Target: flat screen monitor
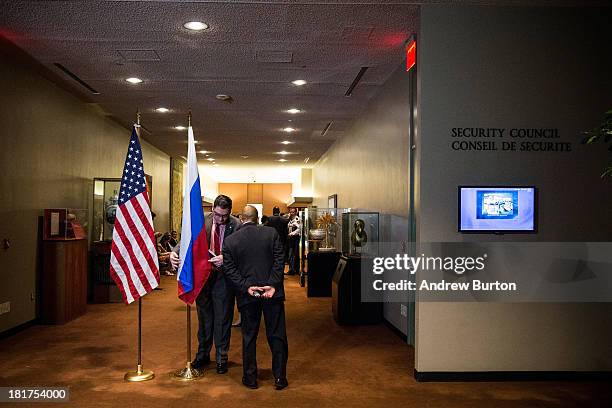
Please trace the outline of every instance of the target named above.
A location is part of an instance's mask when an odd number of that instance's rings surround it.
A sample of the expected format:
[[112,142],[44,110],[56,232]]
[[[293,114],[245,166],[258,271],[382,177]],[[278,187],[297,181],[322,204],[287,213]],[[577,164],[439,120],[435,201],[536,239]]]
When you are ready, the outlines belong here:
[[531,186],[459,186],[459,232],[466,233],[535,233],[537,229],[537,189]]

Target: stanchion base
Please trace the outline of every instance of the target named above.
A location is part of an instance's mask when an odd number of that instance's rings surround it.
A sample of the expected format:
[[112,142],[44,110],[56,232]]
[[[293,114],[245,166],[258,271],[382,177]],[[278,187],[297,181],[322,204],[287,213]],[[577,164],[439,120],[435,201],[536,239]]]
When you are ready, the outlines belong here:
[[126,381],[134,382],[138,382],[152,380],[155,376],[154,372],[150,370],[143,370],[141,365],[138,366],[136,371],[131,371],[125,374],[124,379]]
[[191,367],[191,363],[189,361],[185,368],[176,371],[171,375],[175,380],[182,381],[190,381],[200,379],[204,377],[204,372],[197,369]]

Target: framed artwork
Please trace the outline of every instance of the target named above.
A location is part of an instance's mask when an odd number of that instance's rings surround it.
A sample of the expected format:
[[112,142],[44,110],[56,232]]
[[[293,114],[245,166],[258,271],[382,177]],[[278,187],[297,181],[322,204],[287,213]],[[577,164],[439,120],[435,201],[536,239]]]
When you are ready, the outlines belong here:
[[328,208],[337,208],[337,194],[333,194],[333,195],[328,196]]

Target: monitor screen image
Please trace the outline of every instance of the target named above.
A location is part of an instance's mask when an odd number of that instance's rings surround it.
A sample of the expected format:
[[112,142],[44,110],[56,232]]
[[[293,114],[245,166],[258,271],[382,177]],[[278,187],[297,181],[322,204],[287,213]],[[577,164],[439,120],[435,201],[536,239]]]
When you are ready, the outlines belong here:
[[487,187],[459,186],[459,232],[489,232],[493,233],[516,232],[532,233],[536,231],[536,187]]

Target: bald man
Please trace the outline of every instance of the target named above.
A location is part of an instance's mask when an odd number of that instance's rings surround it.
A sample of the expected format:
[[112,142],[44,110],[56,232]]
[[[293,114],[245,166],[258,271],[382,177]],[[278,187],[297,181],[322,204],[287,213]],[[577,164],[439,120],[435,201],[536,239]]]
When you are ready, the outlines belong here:
[[275,379],[275,389],[280,390],[288,386],[286,375],[286,367],[288,356],[288,347],[285,324],[283,273],[284,267],[284,251],[278,234],[274,228],[257,225],[258,213],[254,206],[245,206],[242,215],[243,226],[224,241],[223,254],[225,275],[235,288],[242,319],[243,351],[243,384],[249,388],[257,388],[257,375],[256,346],[262,312],[265,320],[267,340],[272,353],[272,369]]

